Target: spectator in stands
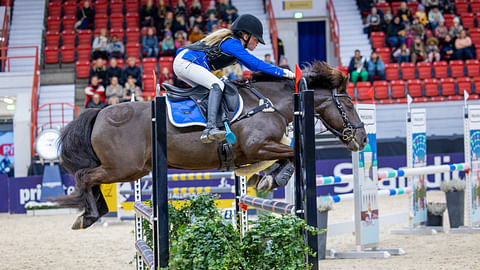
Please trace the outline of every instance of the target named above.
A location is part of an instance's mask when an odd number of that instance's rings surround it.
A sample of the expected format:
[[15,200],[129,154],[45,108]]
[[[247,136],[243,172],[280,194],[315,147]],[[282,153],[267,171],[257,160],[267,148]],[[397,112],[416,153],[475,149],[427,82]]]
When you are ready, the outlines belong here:
[[410,58],[410,52],[408,46],[407,48],[407,44],[403,43],[400,47],[393,52],[393,58],[398,60],[397,61],[397,62],[399,65],[404,62],[409,62]]
[[448,33],[443,40],[442,39],[440,47],[441,51],[441,59],[444,60],[449,60],[453,58],[454,50],[455,46],[454,42],[452,38]]
[[187,15],[187,8],[183,0],[178,0],[177,3],[177,5],[175,7],[175,12],[174,10],[175,16],[182,16],[186,21]]
[[440,22],[444,22],[444,18],[438,7],[434,6],[430,11],[428,15],[428,19],[432,27],[432,30],[435,30],[437,26],[438,26]]
[[94,93],[89,101],[87,102],[86,107],[87,108],[92,108],[103,109],[105,106],[104,100],[103,102],[99,93]]
[[205,36],[201,29],[200,29],[199,25],[194,25],[192,29],[192,31],[189,36],[188,39],[190,43],[194,43],[204,38]]
[[384,63],[381,59],[381,57],[375,52],[371,52],[371,57],[367,64],[368,74],[369,80],[372,84],[377,77],[380,80],[385,80],[385,67]]
[[235,63],[235,64],[228,66],[222,69],[223,76],[228,78],[228,80],[235,80],[243,78],[243,73],[241,65],[239,63]]
[[412,28],[411,25],[407,24],[406,26],[405,24],[405,36],[404,36],[407,47],[410,47],[411,44],[415,38],[415,36],[417,36],[415,32]]
[[104,61],[102,58],[98,58],[95,63],[95,64],[90,70],[89,77],[90,81],[95,75],[97,78],[99,83],[103,85],[104,87],[108,84],[106,68]]
[[415,64],[419,59],[424,60],[426,59],[426,55],[425,51],[424,42],[423,44],[422,39],[420,36],[416,36],[413,43],[411,44],[410,49],[411,62]]
[[354,55],[350,61],[349,68],[349,72],[351,76],[351,81],[355,84],[360,78],[360,81],[367,81],[368,77],[368,73],[366,69],[366,59],[360,54],[360,50],[356,49]]
[[282,55],[280,58],[280,63],[279,67],[286,69],[291,70],[288,64],[287,58],[286,57]]
[[164,82],[168,83],[169,84],[173,84],[173,75],[172,75],[167,67],[163,67],[160,74],[159,81],[163,83]]
[[463,30],[463,26],[460,24],[460,20],[459,17],[455,17],[453,20],[453,25],[450,27],[449,34],[454,39],[459,37],[460,36],[460,32]]
[[108,66],[106,71],[107,75],[107,79],[108,83],[111,83],[111,78],[116,77],[119,81],[120,85],[124,83],[123,78],[123,73],[121,68],[117,66],[117,59],[115,58],[111,58],[110,61],[109,68]]
[[388,25],[387,30],[387,42],[390,48],[395,48],[399,45],[406,42],[405,41],[404,34],[405,34],[404,27],[401,23],[401,21],[400,17],[396,16],[392,22]]
[[402,1],[398,9],[396,16],[401,18],[402,24],[409,23],[412,21],[412,12],[410,8],[408,8],[407,3],[404,1]]
[[394,17],[393,18],[392,10],[390,6],[387,6],[385,9],[385,11],[383,17],[383,21],[385,25],[384,24],[384,29],[388,28],[387,27],[392,21]]
[[427,40],[426,45],[426,53],[428,62],[439,61],[440,61],[441,56],[440,54],[440,50],[438,46],[439,42],[437,38],[433,37],[431,37]]
[[447,27],[445,26],[444,21],[439,21],[437,27],[435,29],[434,33],[435,37],[437,37],[440,41],[443,40],[448,33],[449,32]]
[[173,56],[175,52],[175,43],[172,37],[172,33],[169,31],[168,30],[165,34],[164,38],[162,41],[162,47],[163,55],[168,56]]
[[205,23],[203,18],[204,17],[200,15],[195,17],[194,18],[192,25],[192,26],[197,25],[198,25],[201,31],[204,32],[205,28]]
[[120,101],[118,97],[116,96],[111,96],[113,97],[108,98],[107,102],[108,101],[107,107],[108,106],[118,104],[119,104]]
[[83,7],[78,9],[77,8],[76,17],[75,29],[80,30],[89,29],[93,29],[94,19],[95,15],[95,11],[91,8],[90,3],[91,2],[87,0],[83,2]]
[[177,31],[175,35],[175,42],[174,42],[176,50],[177,49],[182,48],[189,43],[187,39],[185,38],[186,34],[182,31]]
[[98,59],[100,57],[104,59],[108,59],[108,51],[107,53],[108,40],[107,29],[103,28],[100,31],[99,35],[95,37],[92,45],[93,57],[94,59]]
[[109,55],[109,58],[123,58],[124,51],[124,47],[123,42],[118,39],[117,35],[113,35],[112,39],[110,41],[107,46],[107,51]]
[[228,4],[228,0],[220,0],[218,1],[217,1],[215,5],[216,5],[216,9],[219,17],[223,17],[223,15],[226,11]]
[[142,41],[143,53],[146,57],[154,57],[158,58],[159,51],[158,44],[158,39],[156,35],[154,33],[154,29],[155,28],[151,27],[147,29],[147,34],[143,37]]
[[473,59],[472,44],[470,37],[468,37],[465,30],[461,30],[459,36],[455,41],[455,45],[454,58],[458,60],[462,60]]
[[186,33],[188,32],[188,28],[186,22],[185,23],[185,18],[181,15],[176,15],[176,16],[171,29],[174,36],[176,36],[176,32],[181,31],[185,32]]
[[136,58],[134,57],[129,57],[128,60],[128,64],[126,68],[124,69],[123,74],[124,81],[127,81],[128,77],[131,76],[135,79],[135,84],[140,87],[142,86],[142,79],[141,81],[142,72],[140,68],[136,66]]
[[376,7],[372,7],[371,12],[367,17],[366,20],[366,25],[368,34],[370,37],[370,33],[373,32],[380,31],[381,29],[381,17],[379,13],[378,15],[377,9]]
[[104,95],[105,89],[99,82],[99,81],[98,77],[94,75],[91,79],[91,83],[85,88],[86,99],[85,106],[87,106],[87,105],[94,94],[98,94],[100,96],[100,100],[103,102],[105,102],[105,97]]
[[439,0],[422,0],[422,1],[424,5],[427,9],[427,11],[429,11],[433,9],[434,7],[438,7],[440,5]]
[[271,54],[269,53],[268,53],[264,55],[264,62],[269,63],[267,64],[272,64],[272,65],[274,64],[271,58]]
[[194,18],[198,17],[203,15],[203,11],[202,2],[199,0],[193,0],[191,4],[190,5],[190,25],[193,25]]
[[161,26],[162,29],[156,29],[159,30],[163,30],[164,21],[165,21],[168,12],[172,12],[172,8],[171,8],[170,4],[165,4],[165,1],[163,0],[158,0],[157,7],[157,17],[156,15],[157,23],[156,21],[157,26]]
[[444,14],[456,14],[455,0],[444,0],[442,1],[441,2],[440,9],[443,13]]
[[418,17],[415,17],[411,26],[411,28],[415,33],[416,36],[420,36],[422,38],[422,42],[424,40],[425,32],[425,26],[421,23],[420,22]]
[[421,4],[419,3],[416,11],[414,17],[417,17],[420,23],[425,26],[427,24],[428,20],[427,15],[425,11],[425,7]]
[[117,77],[113,77],[112,76],[110,85],[107,86],[105,94],[107,100],[111,97],[116,97],[120,99],[123,98],[123,87],[120,85]]
[[135,79],[133,76],[128,76],[127,81],[125,85],[124,92],[122,99],[123,101],[127,101],[127,102],[132,100],[132,96],[136,97],[135,98],[135,101],[137,101],[141,100],[142,94],[142,92]]
[[145,5],[141,8],[140,13],[140,21],[141,27],[155,26],[155,21],[157,13],[157,9],[153,3],[153,0],[147,0]]
[[227,6],[225,12],[224,12],[222,17],[225,22],[230,24],[234,22],[237,17],[238,19],[237,8],[230,4],[228,5]]
[[210,13],[207,21],[207,29],[208,33],[211,33],[212,31],[212,26],[214,25],[218,25],[218,21],[214,13]]
[[216,1],[212,0],[209,3],[209,5],[206,10],[205,14],[208,19],[210,16],[210,14],[214,14],[214,17],[217,17],[218,15],[218,13],[216,7],[215,2]]

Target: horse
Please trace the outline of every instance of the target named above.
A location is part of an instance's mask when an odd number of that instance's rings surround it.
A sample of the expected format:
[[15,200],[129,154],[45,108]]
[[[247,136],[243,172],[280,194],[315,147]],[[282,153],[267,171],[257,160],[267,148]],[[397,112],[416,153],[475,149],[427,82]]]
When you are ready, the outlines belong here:
[[[76,183],[74,192],[68,195],[51,199],[63,206],[84,209],[73,224],[72,229],[86,229],[109,211],[99,185],[134,181],[148,174],[152,170],[151,120],[151,104],[147,102],[126,102],[101,109],[88,109],[64,128],[60,138],[60,159],[64,167],[74,176]],[[252,164],[258,164],[265,161],[279,161],[280,166],[274,173],[279,174],[289,164],[291,168],[294,152],[292,147],[283,143],[288,125],[293,119],[293,100],[292,96],[295,91],[295,82],[289,79],[275,78],[269,75],[253,73],[251,83],[238,83],[238,90],[243,99],[244,106],[243,111],[248,112],[259,105],[258,97],[246,88],[252,87],[266,97],[274,106],[275,112],[261,112],[232,124],[231,129],[238,139],[232,146],[235,167],[239,168]],[[366,132],[346,91],[348,76],[324,62],[316,61],[304,67],[303,73],[309,88],[314,90],[314,103],[316,115],[331,132],[335,134],[349,151],[361,151],[367,142]],[[167,123],[167,156],[169,168],[186,170],[204,170],[220,168],[220,161],[215,144],[204,144],[199,140],[203,127],[194,127],[176,128],[166,118]]]

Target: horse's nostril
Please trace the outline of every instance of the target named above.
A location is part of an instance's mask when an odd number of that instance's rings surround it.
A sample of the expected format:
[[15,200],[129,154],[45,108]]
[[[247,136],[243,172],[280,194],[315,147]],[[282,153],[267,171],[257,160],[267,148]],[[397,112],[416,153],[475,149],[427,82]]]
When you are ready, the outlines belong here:
[[363,144],[366,145],[368,142],[368,137],[365,136],[363,140]]

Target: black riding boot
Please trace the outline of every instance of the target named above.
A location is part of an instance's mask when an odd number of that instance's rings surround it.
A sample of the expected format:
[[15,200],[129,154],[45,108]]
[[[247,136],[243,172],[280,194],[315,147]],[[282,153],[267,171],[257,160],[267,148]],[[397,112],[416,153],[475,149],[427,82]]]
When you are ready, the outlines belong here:
[[218,84],[213,84],[211,91],[210,89],[208,104],[208,108],[207,125],[200,138],[203,143],[210,143],[216,141],[224,140],[226,132],[217,128],[216,124],[217,114],[222,98],[223,93],[222,90]]

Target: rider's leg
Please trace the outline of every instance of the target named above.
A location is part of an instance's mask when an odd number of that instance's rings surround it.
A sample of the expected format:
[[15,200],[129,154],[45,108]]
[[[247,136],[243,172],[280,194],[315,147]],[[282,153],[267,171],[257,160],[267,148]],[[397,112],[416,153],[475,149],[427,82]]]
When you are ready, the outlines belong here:
[[222,99],[223,93],[219,85],[215,83],[212,87],[210,91],[208,103],[208,108],[207,125],[200,138],[203,143],[210,143],[213,141],[217,141],[224,140],[226,132],[222,130],[218,129],[216,123],[218,110]]

